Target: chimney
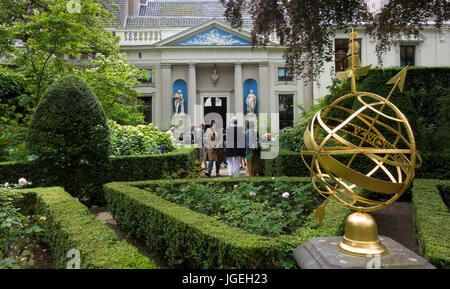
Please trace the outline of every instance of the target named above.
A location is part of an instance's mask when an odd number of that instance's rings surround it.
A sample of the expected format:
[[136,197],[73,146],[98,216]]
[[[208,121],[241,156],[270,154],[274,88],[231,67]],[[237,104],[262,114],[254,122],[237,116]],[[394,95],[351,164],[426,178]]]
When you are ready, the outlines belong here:
[[126,0],[127,7],[128,5],[128,14],[126,15],[133,16],[131,15],[136,15],[138,12],[139,1],[137,0]]
[[124,3],[124,8],[122,22],[122,27],[125,27],[126,25],[126,17],[129,16],[138,15],[139,11],[139,7],[142,0],[125,0]]

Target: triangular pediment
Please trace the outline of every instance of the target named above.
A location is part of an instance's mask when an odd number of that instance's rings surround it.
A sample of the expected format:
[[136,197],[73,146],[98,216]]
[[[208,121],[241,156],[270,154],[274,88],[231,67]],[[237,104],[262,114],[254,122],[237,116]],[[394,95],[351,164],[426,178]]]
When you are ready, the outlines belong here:
[[193,47],[205,47],[211,46],[215,47],[220,46],[250,46],[252,45],[250,40],[251,36],[249,32],[239,29],[234,29],[228,24],[218,19],[212,19],[212,20],[197,26],[185,30],[155,44],[155,46]]
[[248,40],[228,32],[216,27],[213,27],[206,30],[182,40],[171,45],[178,46],[250,46],[251,42]]

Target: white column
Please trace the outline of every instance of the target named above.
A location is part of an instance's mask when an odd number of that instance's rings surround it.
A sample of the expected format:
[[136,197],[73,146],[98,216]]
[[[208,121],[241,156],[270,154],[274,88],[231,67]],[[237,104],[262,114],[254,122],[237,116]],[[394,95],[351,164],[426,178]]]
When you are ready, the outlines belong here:
[[268,107],[268,112],[270,113],[279,112],[278,109],[278,97],[276,97],[275,84],[276,79],[277,77],[277,73],[275,70],[275,65],[273,62],[269,62],[269,67],[268,65],[269,73],[269,83],[268,88],[269,86],[269,90],[268,96],[269,94]]
[[234,97],[235,109],[234,113],[242,113],[242,115],[244,111],[243,107],[244,103],[243,98],[243,84],[242,67],[242,63],[235,63],[234,70]]
[[312,79],[312,74],[308,68],[307,66],[306,69],[306,76],[303,80],[303,85],[304,83],[303,90],[303,101],[305,110],[309,110],[313,105],[314,93],[314,87]]
[[259,73],[258,94],[258,112],[261,113],[265,113],[269,112],[269,81],[268,64],[267,62],[263,62],[259,64]]
[[194,124],[194,120],[195,120],[194,116],[195,110],[197,90],[196,85],[196,64],[194,63],[188,63],[188,109],[187,113],[189,114],[191,122],[191,124]]
[[162,90],[161,97],[161,123],[168,123],[172,114],[173,91],[172,90],[171,64],[165,64],[161,64],[161,92]]
[[[297,83],[296,88],[297,92],[294,97],[294,103],[297,103],[301,105],[304,105],[304,85],[303,78],[299,77],[297,80]],[[298,118],[299,116],[302,112],[300,108],[297,107],[299,106],[294,105],[294,123]]]
[[313,105],[314,88],[313,83],[311,79],[304,79],[303,97],[303,101],[305,110],[309,110]]
[[153,100],[152,113],[153,117],[152,122],[157,125],[160,126],[161,121],[161,111],[162,103],[161,105],[162,93],[162,81],[160,77],[159,77],[157,81],[155,76],[157,76],[161,75],[161,65],[157,64],[155,68],[156,74],[153,75],[153,81],[156,82],[156,93],[152,93]]

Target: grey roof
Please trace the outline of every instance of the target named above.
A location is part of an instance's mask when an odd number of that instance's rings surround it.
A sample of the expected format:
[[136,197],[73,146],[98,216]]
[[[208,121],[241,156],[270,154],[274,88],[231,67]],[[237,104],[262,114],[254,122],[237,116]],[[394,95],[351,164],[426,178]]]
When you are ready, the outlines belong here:
[[[131,28],[157,27],[191,27],[199,25],[208,21],[214,18],[227,22],[226,21],[225,17],[199,17],[197,16],[193,17],[189,16],[179,17],[168,16],[164,17],[150,16],[128,16],[127,18],[126,27]],[[244,20],[244,27],[251,27],[251,20]]]
[[[198,0],[170,1],[148,1],[147,4],[140,6],[139,15],[127,17],[126,26],[132,28],[155,27],[192,27],[203,23],[215,18],[226,21],[224,16],[225,8],[218,0]],[[249,14],[244,13],[243,18],[245,27],[251,26],[251,20]]]
[[[107,0],[107,4],[104,4],[104,7],[116,16],[115,22],[121,24],[125,19],[124,24],[127,28],[167,27],[192,27],[208,21],[214,18],[226,21],[224,15],[225,9],[219,0],[186,0],[182,1],[174,0],[164,0],[148,1],[144,5],[138,0],[139,8],[137,15],[130,15],[128,16],[124,14],[125,8],[125,0]],[[249,13],[243,12],[243,24],[244,28],[251,27],[252,22]],[[114,21],[111,21],[110,25],[114,24]]]
[[140,7],[139,16],[188,16],[211,17],[223,17],[225,9],[223,5],[218,1],[200,1],[148,1],[147,5],[143,5]]
[[123,17],[125,17],[124,12],[125,4],[125,0],[108,0],[103,3],[105,9],[112,13],[115,17],[108,25],[120,24],[122,21]]

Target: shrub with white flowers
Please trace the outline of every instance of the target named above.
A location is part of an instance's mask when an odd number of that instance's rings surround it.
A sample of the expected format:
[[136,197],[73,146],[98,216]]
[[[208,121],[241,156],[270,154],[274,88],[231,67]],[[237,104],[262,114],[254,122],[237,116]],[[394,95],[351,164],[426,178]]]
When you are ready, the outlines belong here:
[[138,155],[161,154],[161,145],[165,145],[164,153],[170,152],[175,149],[173,142],[169,135],[159,130],[158,127],[152,124],[132,126],[130,125],[120,125],[112,120],[108,120],[108,124],[110,128],[111,133],[112,155],[118,156],[123,155]]

